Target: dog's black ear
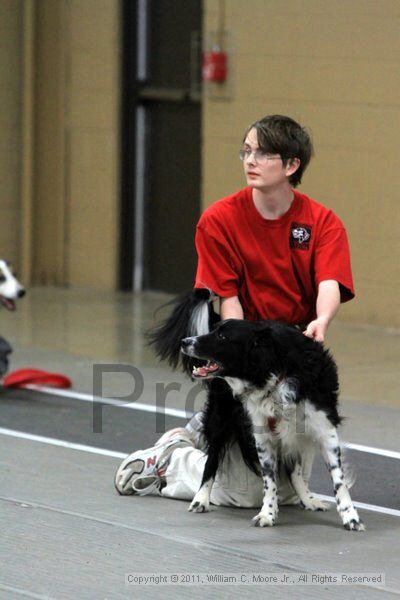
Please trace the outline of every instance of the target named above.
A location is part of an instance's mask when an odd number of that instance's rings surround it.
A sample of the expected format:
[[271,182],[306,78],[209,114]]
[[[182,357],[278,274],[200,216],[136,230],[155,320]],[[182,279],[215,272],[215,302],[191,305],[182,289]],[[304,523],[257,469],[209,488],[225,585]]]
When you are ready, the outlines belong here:
[[274,337],[272,329],[270,325],[261,323],[259,327],[253,334],[251,341],[251,346],[254,348],[262,347],[266,348],[266,347],[270,348],[273,343],[273,337]]
[[251,344],[253,348],[257,348],[261,346],[265,346],[270,344],[271,340],[271,333],[270,329],[266,328],[263,328],[255,332],[252,340],[252,344]]
[[247,366],[255,377],[257,379],[263,380],[276,368],[277,358],[277,352],[273,334],[270,328],[266,326],[261,328],[254,333],[249,342],[246,354],[247,358]]

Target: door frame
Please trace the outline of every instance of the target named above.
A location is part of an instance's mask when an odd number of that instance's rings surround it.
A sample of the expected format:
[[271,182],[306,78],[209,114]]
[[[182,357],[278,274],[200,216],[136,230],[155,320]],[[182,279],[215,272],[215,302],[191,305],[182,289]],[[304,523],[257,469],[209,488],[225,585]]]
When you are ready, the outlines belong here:
[[135,231],[135,192],[136,174],[132,166],[136,164],[136,125],[135,114],[131,107],[136,105],[138,96],[137,65],[137,30],[138,4],[129,0],[123,0],[121,14],[122,47],[121,68],[121,106],[120,129],[121,133],[120,182],[120,233],[119,256],[119,289],[130,292],[133,288],[133,280],[132,275],[134,267],[135,249],[132,243],[132,231]]
[[195,84],[192,71],[189,90],[156,88],[146,85],[149,79],[151,0],[123,0],[121,14],[122,21],[121,102],[121,119],[120,123],[121,141],[120,179],[121,185],[120,200],[120,238],[118,280],[120,289],[124,291],[141,291],[146,283],[147,272],[145,251],[147,242],[146,219],[146,172],[149,167],[147,145],[150,135],[150,120],[147,107],[154,101],[161,100],[169,102],[189,101],[201,105],[201,92]]

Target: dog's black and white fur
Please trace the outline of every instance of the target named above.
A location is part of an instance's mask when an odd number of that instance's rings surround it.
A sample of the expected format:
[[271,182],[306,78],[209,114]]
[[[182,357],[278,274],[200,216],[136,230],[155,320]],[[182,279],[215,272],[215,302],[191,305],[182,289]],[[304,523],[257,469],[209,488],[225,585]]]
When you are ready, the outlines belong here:
[[15,301],[25,295],[25,289],[15,276],[12,270],[11,264],[0,258],[0,303],[7,309],[13,311],[16,307]]
[[[210,495],[215,476],[228,447],[235,441],[239,444],[245,462],[253,471],[262,475],[264,488],[263,506],[254,519],[255,525],[262,527],[274,525],[278,514],[277,476],[279,460],[283,463],[289,478],[304,508],[310,510],[325,510],[326,506],[310,492],[302,474],[310,469],[316,447],[320,447],[332,479],[338,511],[347,530],[365,530],[351,499],[343,472],[337,428],[341,420],[337,410],[338,394],[338,381],[336,365],[330,355],[321,344],[306,337],[297,328],[269,321],[253,322],[232,319],[215,324],[217,317],[212,309],[210,293],[206,290],[196,290],[178,301],[171,315],[150,337],[160,356],[176,366],[179,359],[175,330],[184,338],[181,344],[185,370],[193,369],[192,376],[205,382],[208,388],[208,398],[203,415],[203,430],[207,443],[207,458],[201,486],[188,509],[194,512],[209,511]],[[208,326],[206,314],[214,327],[211,332],[204,331]],[[183,336],[184,322],[189,336]]]

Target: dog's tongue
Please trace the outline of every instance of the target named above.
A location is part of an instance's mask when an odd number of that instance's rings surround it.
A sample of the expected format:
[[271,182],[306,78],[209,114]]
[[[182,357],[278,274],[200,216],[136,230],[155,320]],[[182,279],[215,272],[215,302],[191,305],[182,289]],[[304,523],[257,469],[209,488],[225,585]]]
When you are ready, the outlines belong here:
[[9,310],[14,311],[16,306],[14,301],[6,298],[2,296],[0,298],[1,302],[5,308]]
[[204,366],[198,367],[193,367],[193,375],[196,377],[204,377],[211,373],[215,371],[219,368],[217,364],[210,361]]

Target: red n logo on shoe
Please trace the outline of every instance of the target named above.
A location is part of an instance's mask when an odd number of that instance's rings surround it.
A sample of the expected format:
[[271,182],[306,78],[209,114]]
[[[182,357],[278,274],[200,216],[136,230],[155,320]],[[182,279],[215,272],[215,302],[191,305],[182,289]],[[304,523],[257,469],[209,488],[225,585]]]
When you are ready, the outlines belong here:
[[156,462],[156,456],[152,456],[154,457],[149,457],[147,460],[147,464],[146,466],[147,468],[153,466],[155,466]]

